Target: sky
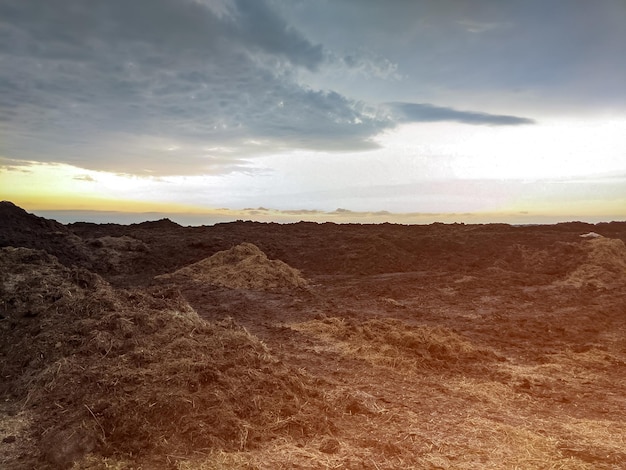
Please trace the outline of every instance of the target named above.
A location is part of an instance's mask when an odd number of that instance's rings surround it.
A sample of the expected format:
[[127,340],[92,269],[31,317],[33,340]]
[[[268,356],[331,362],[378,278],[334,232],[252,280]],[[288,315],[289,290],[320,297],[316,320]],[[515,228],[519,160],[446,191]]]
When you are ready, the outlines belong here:
[[0,199],[9,200],[30,211],[64,221],[139,221],[162,215],[193,225],[231,220],[431,223],[435,221],[537,223],[579,220],[594,222],[626,219],[626,0],[111,0],[0,0]]

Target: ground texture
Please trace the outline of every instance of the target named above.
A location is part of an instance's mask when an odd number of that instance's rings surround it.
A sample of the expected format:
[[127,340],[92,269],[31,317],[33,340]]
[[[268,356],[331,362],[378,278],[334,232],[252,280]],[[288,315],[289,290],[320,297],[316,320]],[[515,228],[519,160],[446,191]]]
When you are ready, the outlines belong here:
[[0,203],[0,394],[0,467],[10,469],[49,468],[102,469],[423,469],[625,469],[626,463],[626,223],[514,227],[506,225],[345,225],[304,223],[288,225],[241,222],[205,227],[181,227],[167,220],[127,226],[83,224],[63,225],[35,217],[8,203]]

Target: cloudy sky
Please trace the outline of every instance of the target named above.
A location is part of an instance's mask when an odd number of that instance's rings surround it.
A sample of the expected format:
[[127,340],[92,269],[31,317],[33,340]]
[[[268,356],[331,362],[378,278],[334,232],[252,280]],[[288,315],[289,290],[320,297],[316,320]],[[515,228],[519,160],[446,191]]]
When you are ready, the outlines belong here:
[[200,214],[199,222],[237,217],[267,220],[404,221],[533,221],[626,219],[626,2],[622,0],[55,0],[0,0],[0,196],[33,211],[93,210]]

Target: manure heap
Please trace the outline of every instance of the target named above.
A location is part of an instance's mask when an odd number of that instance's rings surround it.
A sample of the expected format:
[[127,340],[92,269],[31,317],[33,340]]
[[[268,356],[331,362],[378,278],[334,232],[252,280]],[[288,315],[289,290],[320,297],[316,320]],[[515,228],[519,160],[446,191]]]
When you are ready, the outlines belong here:
[[249,243],[243,243],[228,250],[222,251],[191,265],[182,268],[170,274],[160,275],[157,279],[191,280],[234,289],[246,289],[261,290],[283,288],[304,288],[309,284],[298,270],[279,260],[270,260],[263,251],[253,244]]
[[595,237],[580,243],[586,253],[586,259],[561,282],[562,285],[567,285],[576,287],[591,286],[598,288],[611,289],[626,285],[626,246],[622,240],[618,239],[599,237]]
[[[274,439],[302,438],[327,431],[328,422],[321,418],[325,407],[310,376],[286,366],[258,339],[230,318],[213,322],[203,321],[177,290],[167,286],[144,290],[115,289],[98,275],[81,268],[62,266],[57,259],[43,251],[24,248],[5,247],[0,249],[0,354],[3,363],[0,391],[5,409],[10,403],[25,419],[15,445],[22,445],[21,454],[11,462],[0,455],[0,465],[4,468],[105,468],[104,456],[129,461],[127,466],[113,468],[139,468],[134,459],[154,459],[146,468],[172,468],[174,460],[191,455],[197,450],[245,450]],[[0,432],[8,429],[6,422],[12,415],[0,414]],[[100,465],[89,466],[89,459],[95,459]]]

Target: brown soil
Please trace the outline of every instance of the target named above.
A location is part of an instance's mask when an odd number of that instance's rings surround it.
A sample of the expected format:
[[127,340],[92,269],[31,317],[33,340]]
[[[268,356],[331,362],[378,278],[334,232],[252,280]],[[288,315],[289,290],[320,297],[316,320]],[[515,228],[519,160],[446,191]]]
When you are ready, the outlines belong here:
[[0,268],[3,273],[0,294],[4,310],[2,354],[4,360],[2,394],[30,411],[35,420],[29,432],[39,448],[28,457],[40,460],[37,466],[64,467],[92,452],[102,455],[190,455],[197,451],[250,449],[276,437],[294,435],[296,440],[329,429],[324,421],[313,417],[325,408],[313,378],[290,367],[274,357],[268,347],[229,317],[212,323],[202,320],[176,290],[157,288],[145,291],[115,291],[97,275],[64,267],[44,252],[12,247],[0,249]]
[[586,255],[586,259],[568,275],[563,282],[575,287],[592,286],[599,288],[622,288],[626,287],[626,246],[621,239],[599,238],[593,238],[588,241],[581,243]]
[[194,281],[199,284],[206,283],[236,289],[253,289],[257,290],[287,288],[303,288],[307,286],[307,282],[301,275],[299,271],[279,260],[271,260],[257,247],[250,243],[243,243],[228,250],[221,251],[203,260],[180,269],[171,274],[156,276],[160,280],[166,280]]
[[[206,227],[181,227],[166,221],[128,226],[81,224],[60,227],[46,220],[35,230],[30,215],[4,205],[0,231],[5,247],[0,254],[1,374],[0,467],[10,469],[43,468],[260,469],[441,469],[508,468],[626,469],[626,294],[623,265],[626,223],[588,225],[577,223],[533,227],[444,225],[429,226],[235,223]],[[291,284],[278,290],[203,281],[209,258],[244,242],[257,245],[256,260],[282,260],[281,269],[296,268],[310,283],[304,288]],[[191,275],[152,279],[200,261]],[[84,247],[87,262],[66,255],[72,246]],[[242,278],[245,266],[232,261],[221,264]],[[63,237],[48,236],[48,230],[65,232]],[[604,237],[580,238],[591,231]],[[105,262],[115,252],[117,265]],[[20,232],[22,222],[32,232]]]

